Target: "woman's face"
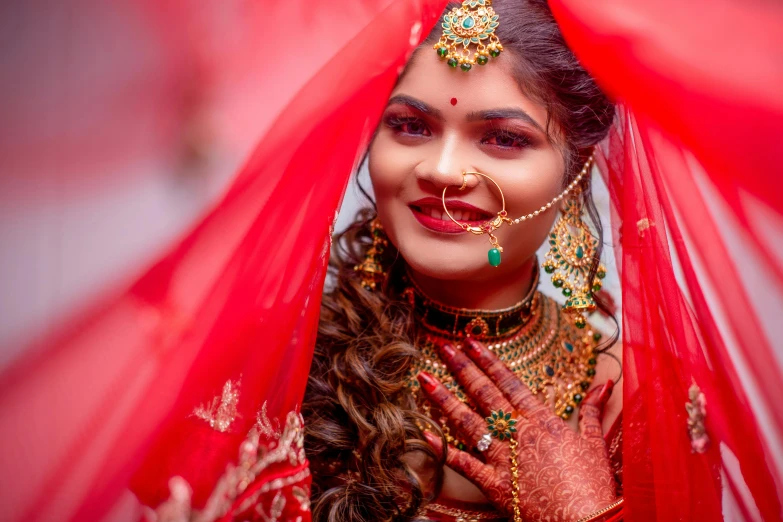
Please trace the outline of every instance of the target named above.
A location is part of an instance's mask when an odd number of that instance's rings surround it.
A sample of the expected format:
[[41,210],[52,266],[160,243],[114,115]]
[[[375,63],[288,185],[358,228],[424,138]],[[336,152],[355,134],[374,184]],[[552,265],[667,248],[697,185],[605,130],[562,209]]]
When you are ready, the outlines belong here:
[[457,220],[476,225],[496,215],[501,208],[500,194],[490,181],[470,174],[467,189],[460,191],[463,171],[477,171],[491,176],[502,188],[509,217],[515,218],[537,210],[559,194],[563,185],[564,160],[560,149],[545,134],[546,110],[523,92],[508,67],[510,53],[468,72],[450,68],[433,53],[423,49],[415,55],[391,96],[376,137],[370,149],[369,167],[380,219],[390,239],[413,270],[426,277],[444,280],[490,280],[518,269],[533,256],[546,237],[557,214],[555,206],[532,220],[509,226],[505,224],[495,232],[503,249],[501,266],[491,267],[486,254],[491,247],[487,234],[479,236],[460,230],[443,212],[441,197],[444,187],[450,187],[446,194],[447,206]]

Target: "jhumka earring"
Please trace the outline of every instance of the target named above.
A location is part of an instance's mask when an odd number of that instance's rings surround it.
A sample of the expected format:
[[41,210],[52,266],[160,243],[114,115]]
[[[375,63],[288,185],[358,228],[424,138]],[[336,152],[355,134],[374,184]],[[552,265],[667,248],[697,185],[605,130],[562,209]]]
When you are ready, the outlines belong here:
[[[591,293],[601,290],[602,280],[606,275],[606,267],[600,265],[592,281],[589,281],[591,268],[597,252],[598,240],[594,237],[586,223],[582,219],[582,191],[577,187],[565,201],[561,216],[556,223],[549,239],[550,248],[543,264],[545,272],[552,275],[551,279],[554,286],[560,289],[567,300],[563,307],[564,311],[577,314],[575,322],[577,327],[583,328],[587,322],[581,313],[595,311],[596,305]],[[592,156],[583,170],[588,169],[591,163]]]
[[375,290],[378,284],[381,284],[387,277],[382,265],[381,258],[385,248],[388,244],[381,223],[377,217],[370,223],[371,232],[373,240],[372,244],[365,253],[364,261],[354,266],[354,270],[361,273],[362,286],[368,290]]
[[[495,33],[499,18],[491,6],[492,0],[464,0],[461,7],[454,8],[444,16],[442,24],[443,32],[439,42],[433,46],[439,57],[445,60],[448,65],[453,68],[459,67],[466,72],[472,69],[473,65],[484,65],[488,63],[490,57],[497,58],[504,49]],[[470,44],[476,44],[476,50],[471,54]]]
[[495,185],[500,193],[502,204],[502,209],[498,212],[496,217],[484,223],[480,226],[472,226],[465,223],[461,223],[456,220],[449,211],[446,205],[446,192],[449,186],[444,187],[442,195],[442,201],[445,212],[450,219],[464,230],[477,235],[488,234],[491,248],[488,252],[488,260],[490,265],[494,267],[499,266],[503,249],[499,244],[497,237],[492,233],[504,223],[511,224],[511,219],[507,217],[507,212],[505,208],[505,200],[501,187],[490,176],[474,171],[462,173],[463,178],[463,182],[459,189],[461,191],[465,189],[467,185],[467,175],[471,174],[483,177],[487,179]]

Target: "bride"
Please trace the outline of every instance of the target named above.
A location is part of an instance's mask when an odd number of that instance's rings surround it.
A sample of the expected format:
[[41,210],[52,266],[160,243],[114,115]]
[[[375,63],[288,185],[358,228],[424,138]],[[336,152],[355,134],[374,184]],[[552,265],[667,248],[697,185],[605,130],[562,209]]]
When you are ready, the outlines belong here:
[[[621,372],[618,344],[588,323],[581,312],[596,310],[605,269],[600,263],[602,235],[591,193],[592,148],[606,136],[614,120],[614,107],[568,49],[545,3],[521,1],[467,2],[453,8],[412,56],[392,93],[368,153],[368,165],[376,203],[343,234],[334,261],[336,287],[324,297],[315,357],[303,406],[306,434],[305,448],[314,474],[314,519],[319,520],[407,520],[418,516],[432,520],[506,519],[513,520],[598,520],[619,510],[622,471],[617,443],[609,450],[607,442],[618,438],[622,395],[611,391]],[[538,290],[539,275],[550,277],[567,301],[566,310]],[[551,245],[545,260],[535,258],[541,243]]]

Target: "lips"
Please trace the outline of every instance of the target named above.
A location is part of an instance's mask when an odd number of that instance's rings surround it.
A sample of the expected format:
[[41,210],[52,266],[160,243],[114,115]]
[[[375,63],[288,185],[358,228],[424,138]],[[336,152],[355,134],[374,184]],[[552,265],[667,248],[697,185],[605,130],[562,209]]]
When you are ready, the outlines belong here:
[[[442,201],[437,198],[430,197],[411,202],[409,206],[415,218],[426,228],[436,232],[457,233],[464,231],[461,227],[452,221],[444,211]],[[459,200],[447,200],[446,204],[453,218],[461,223],[473,226],[479,226],[493,217],[489,212]]]

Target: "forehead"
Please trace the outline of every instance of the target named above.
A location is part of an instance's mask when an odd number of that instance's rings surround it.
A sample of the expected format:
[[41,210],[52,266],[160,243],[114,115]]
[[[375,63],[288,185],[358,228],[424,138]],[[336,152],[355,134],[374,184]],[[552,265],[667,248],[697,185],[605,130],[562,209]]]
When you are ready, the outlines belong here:
[[[540,126],[544,127],[546,120],[546,108],[526,95],[512,71],[513,54],[507,52],[483,66],[475,66],[467,72],[449,67],[429,46],[424,46],[416,52],[407,66],[405,72],[391,95],[404,94],[414,97],[442,111],[447,116],[499,108],[520,108],[529,114]],[[457,98],[457,104],[452,107],[451,98]]]

